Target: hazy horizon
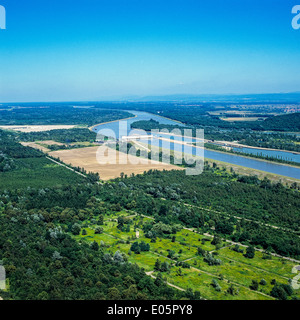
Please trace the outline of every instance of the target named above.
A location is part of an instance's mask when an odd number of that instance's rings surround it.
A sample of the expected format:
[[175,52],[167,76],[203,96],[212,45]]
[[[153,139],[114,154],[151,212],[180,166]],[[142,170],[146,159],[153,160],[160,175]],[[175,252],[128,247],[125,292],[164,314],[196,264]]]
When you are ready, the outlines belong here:
[[0,101],[0,105],[22,104],[35,103],[98,103],[105,102],[109,103],[120,102],[160,102],[158,101],[165,102],[197,102],[201,103],[210,102],[220,102],[220,99],[226,103],[230,101],[245,103],[245,98],[249,103],[260,102],[264,102],[268,101],[276,103],[300,103],[300,92],[279,92],[277,93],[260,93],[238,94],[227,93],[223,94],[193,94],[177,93],[166,95],[150,95],[146,96],[128,95],[95,99],[81,100],[57,100],[15,101]]

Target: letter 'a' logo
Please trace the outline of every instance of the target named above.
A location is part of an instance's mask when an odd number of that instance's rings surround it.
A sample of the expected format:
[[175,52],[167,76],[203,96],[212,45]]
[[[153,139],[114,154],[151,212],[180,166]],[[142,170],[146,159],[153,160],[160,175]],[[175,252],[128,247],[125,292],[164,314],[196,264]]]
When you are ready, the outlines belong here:
[[298,30],[300,29],[300,5],[297,5],[292,8],[292,14],[296,14],[292,20],[292,25],[293,29]]
[[0,5],[0,29],[6,29],[6,12],[5,7],[4,7]]

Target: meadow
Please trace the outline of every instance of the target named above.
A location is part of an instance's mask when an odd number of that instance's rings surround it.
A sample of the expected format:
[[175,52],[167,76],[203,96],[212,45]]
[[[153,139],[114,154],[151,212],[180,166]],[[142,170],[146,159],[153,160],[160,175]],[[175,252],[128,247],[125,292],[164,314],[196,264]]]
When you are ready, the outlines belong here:
[[[86,235],[81,234],[74,237],[79,241],[96,242],[101,246],[107,247],[113,255],[117,250],[127,255],[129,262],[135,263],[151,276],[155,278],[161,273],[165,282],[178,287],[183,290],[191,289],[199,291],[203,299],[216,300],[274,300],[270,293],[275,283],[282,284],[288,284],[289,280],[296,275],[291,272],[296,263],[283,258],[272,256],[264,252],[256,251],[253,260],[244,256],[245,248],[240,247],[240,252],[234,251],[231,243],[223,241],[220,249],[211,243],[212,238],[207,235],[198,234],[196,231],[183,228],[174,235],[167,237],[158,237],[155,242],[146,237],[142,229],[143,225],[154,219],[138,215],[132,215],[131,212],[121,211],[112,215],[108,214],[104,216],[103,233],[95,235],[95,228],[100,227],[90,221],[85,221],[83,225]],[[203,257],[196,253],[199,247],[209,252],[215,257],[222,261],[220,265],[209,265]],[[150,244],[150,250],[136,254],[130,250],[133,243],[142,241]],[[130,227],[126,232],[119,230],[117,220],[120,216],[125,217]],[[161,272],[155,269],[155,264],[158,259],[162,263],[167,262],[169,270]],[[260,285],[255,289],[250,289],[254,279]],[[294,291],[294,296],[300,298],[300,290]],[[139,237],[135,234],[138,229]],[[168,254],[173,251],[172,257]],[[217,282],[218,288],[214,287]]]

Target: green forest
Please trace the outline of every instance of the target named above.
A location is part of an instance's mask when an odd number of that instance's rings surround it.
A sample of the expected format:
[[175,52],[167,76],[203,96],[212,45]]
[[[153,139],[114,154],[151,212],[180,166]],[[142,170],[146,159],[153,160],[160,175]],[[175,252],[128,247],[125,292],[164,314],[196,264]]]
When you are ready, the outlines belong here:
[[0,125],[62,125],[60,124],[69,125],[83,125],[92,126],[104,122],[117,120],[125,118],[132,117],[133,115],[125,111],[107,110],[92,108],[75,108],[69,105],[55,105],[51,104],[48,106],[23,106],[22,108],[0,109]]
[[71,129],[58,129],[40,132],[21,133],[23,132],[16,133],[16,138],[20,141],[27,142],[42,141],[53,140],[57,142],[63,143],[84,142],[88,141],[93,143],[96,139],[97,134],[94,132],[86,128],[73,128]]

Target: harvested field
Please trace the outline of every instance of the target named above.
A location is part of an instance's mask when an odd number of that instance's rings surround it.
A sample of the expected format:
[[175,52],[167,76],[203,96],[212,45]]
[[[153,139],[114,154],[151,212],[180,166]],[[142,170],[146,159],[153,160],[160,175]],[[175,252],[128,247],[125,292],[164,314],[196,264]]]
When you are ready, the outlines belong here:
[[37,149],[45,153],[48,153],[50,150],[49,149],[34,142],[22,142],[20,143],[24,146],[26,146]]
[[20,126],[0,126],[0,129],[8,130],[12,130],[17,131],[29,133],[30,132],[39,132],[48,131],[56,129],[71,129],[75,127],[77,127],[77,125],[26,125],[22,126],[18,125]]
[[49,153],[52,157],[60,158],[64,163],[73,165],[72,166],[84,168],[88,172],[99,172],[101,180],[110,180],[119,177],[122,172],[127,175],[136,174],[140,174],[145,171],[154,170],[184,170],[176,166],[149,160],[129,155],[110,149],[104,146],[100,147],[90,147],[78,149],[54,151]]
[[46,145],[57,145],[61,146],[65,144],[51,140],[46,140],[44,141],[36,141],[36,143]]

